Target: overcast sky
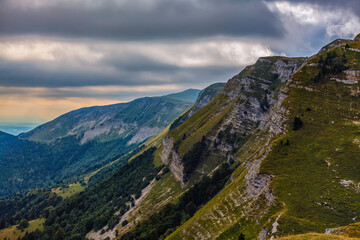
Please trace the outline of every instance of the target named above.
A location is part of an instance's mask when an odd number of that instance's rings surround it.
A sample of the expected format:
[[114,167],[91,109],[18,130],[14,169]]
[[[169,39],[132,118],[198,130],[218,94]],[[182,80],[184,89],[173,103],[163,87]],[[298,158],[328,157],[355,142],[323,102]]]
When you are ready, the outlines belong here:
[[93,105],[101,105],[132,100],[139,97],[160,95],[192,88],[203,88],[214,82],[225,82],[247,65],[254,63],[258,57],[273,55],[300,56],[310,56],[319,50],[325,44],[337,38],[353,38],[360,30],[360,0],[265,1],[249,0],[72,0],[0,0],[0,122],[44,122],[75,108]]

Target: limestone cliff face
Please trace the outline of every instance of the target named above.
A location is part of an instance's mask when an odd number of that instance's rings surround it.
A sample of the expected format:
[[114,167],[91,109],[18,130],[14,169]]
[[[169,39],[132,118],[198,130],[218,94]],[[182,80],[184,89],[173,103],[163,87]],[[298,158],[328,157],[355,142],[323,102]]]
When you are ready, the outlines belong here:
[[[213,127],[217,130],[209,131],[207,137],[217,144],[210,144],[209,152],[222,152],[224,161],[230,157],[241,162],[244,168],[244,176],[233,179],[231,184],[223,190],[222,194],[217,195],[208,206],[207,211],[191,219],[186,227],[178,229],[169,239],[185,239],[190,236],[194,239],[216,239],[223,231],[242,219],[252,222],[256,225],[268,212],[270,208],[276,204],[276,198],[272,191],[271,184],[272,176],[265,174],[260,174],[260,166],[263,160],[271,150],[271,139],[285,131],[287,119],[286,115],[287,111],[282,104],[286,97],[287,85],[291,82],[290,78],[303,64],[308,59],[300,58],[269,57],[271,58],[260,58],[255,64],[244,69],[241,73],[229,80],[222,93],[226,98],[216,115],[220,115],[227,107],[231,106],[231,110],[224,117],[220,125]],[[268,233],[265,229],[259,233],[258,239],[265,239]],[[236,136],[239,140],[232,141],[222,136]]]
[[[213,107],[219,109],[202,122],[201,126],[208,124],[219,116],[223,116],[222,120],[213,125],[210,125],[205,134],[198,128],[187,127],[182,133],[189,138],[203,133],[207,140],[207,146],[208,158],[199,160],[198,166],[195,172],[202,174],[209,174],[209,169],[205,165],[214,165],[209,162],[210,156],[217,156],[220,162],[231,158],[236,160],[236,153],[242,149],[252,137],[256,135],[259,131],[264,132],[269,139],[275,135],[280,134],[284,129],[283,118],[285,110],[281,106],[281,102],[287,96],[281,91],[291,75],[300,68],[302,64],[306,59],[302,58],[268,57],[261,58],[253,65],[246,68],[239,74],[228,81],[224,88],[220,93],[222,100],[215,99],[216,103],[205,106],[202,112],[213,111]],[[176,145],[181,147],[187,139],[176,137],[170,132],[169,136],[163,140],[163,148],[161,156],[163,162],[169,165],[176,178],[185,186],[190,178],[183,178],[190,175],[193,173],[184,172],[184,165],[182,161],[183,156],[174,147],[174,141],[177,141]],[[181,125],[190,125],[194,120],[190,118]],[[255,179],[254,181],[248,180],[256,185],[260,182]],[[249,167],[252,163],[246,163]],[[254,170],[255,176],[257,170]],[[252,179],[256,177],[248,177]]]
[[169,137],[165,137],[163,141],[163,150],[160,155],[163,162],[168,165],[170,169],[173,173],[176,179],[181,182],[182,186],[184,186],[184,167],[182,163],[181,158],[177,152],[173,150],[174,145],[173,144],[173,140]]

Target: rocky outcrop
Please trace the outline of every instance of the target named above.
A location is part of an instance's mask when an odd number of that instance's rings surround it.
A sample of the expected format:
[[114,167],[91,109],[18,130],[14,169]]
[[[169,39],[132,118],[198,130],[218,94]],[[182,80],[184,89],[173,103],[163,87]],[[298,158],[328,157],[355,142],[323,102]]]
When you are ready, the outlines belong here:
[[[220,110],[212,115],[208,120],[209,121],[217,116],[230,107],[232,109],[226,113],[223,118],[220,125],[212,126],[213,129],[206,136],[209,142],[207,151],[209,156],[216,155],[225,159],[229,159],[231,152],[235,152],[242,147],[245,142],[241,140],[246,136],[252,136],[258,131],[267,131],[270,138],[276,134],[280,134],[283,130],[282,117],[286,111],[281,108],[281,102],[286,96],[283,92],[279,90],[279,86],[287,81],[292,74],[300,68],[306,59],[302,58],[267,57],[265,58],[260,58],[255,64],[244,69],[243,72],[229,80],[221,92],[226,97],[224,102],[217,102]],[[192,174],[190,173],[184,173],[184,167],[182,163],[182,156],[178,154],[170,137],[166,137],[163,142],[163,150],[161,156],[163,162],[169,165],[175,176],[183,185],[187,183],[184,177]],[[191,138],[191,134],[196,134],[197,129],[194,129],[187,134]],[[260,179],[254,179],[255,185],[262,184]],[[208,172],[199,169],[200,170],[196,171],[206,175]],[[259,190],[259,185],[254,187]]]
[[160,156],[164,164],[168,165],[170,169],[174,175],[177,180],[181,183],[182,187],[186,186],[185,185],[184,178],[185,173],[184,172],[184,168],[181,157],[179,155],[174,149],[174,147],[173,140],[169,137],[165,137],[162,145],[163,149],[161,153],[160,152]]
[[[221,126],[216,127],[220,130],[212,131],[212,140],[217,142],[217,149],[208,149],[212,151],[233,150],[244,153],[241,160],[244,167],[244,176],[233,179],[232,183],[213,199],[206,207],[207,211],[192,219],[185,228],[173,235],[173,239],[185,239],[190,236],[194,239],[215,239],[226,229],[243,219],[258,224],[276,202],[276,198],[272,191],[271,184],[272,176],[265,174],[260,174],[260,167],[263,160],[271,150],[271,142],[274,137],[283,133],[286,127],[286,115],[287,111],[282,104],[286,96],[286,85],[289,79],[302,65],[306,59],[275,57],[271,58],[260,58],[257,63],[244,69],[242,73],[229,80],[222,93],[227,97],[222,110],[231,105],[231,110],[224,117]],[[230,142],[221,137],[225,134],[227,136],[247,136],[248,141]],[[270,230],[263,229],[259,235],[259,239],[265,239]],[[173,151],[166,148],[167,153]]]
[[332,42],[328,44],[321,48],[319,52],[317,53],[320,54],[334,48],[350,42],[353,40],[343,39],[337,39]]

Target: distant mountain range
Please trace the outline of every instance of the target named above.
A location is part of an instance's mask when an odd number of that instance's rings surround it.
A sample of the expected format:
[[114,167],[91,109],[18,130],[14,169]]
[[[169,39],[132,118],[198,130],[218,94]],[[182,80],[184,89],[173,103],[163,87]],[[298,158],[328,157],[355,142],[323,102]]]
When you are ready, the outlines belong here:
[[0,131],[2,131],[16,136],[17,135],[27,132],[31,130],[40,125],[40,123],[1,123],[0,126]]
[[51,142],[64,137],[72,136],[76,136],[80,144],[84,144],[90,140],[102,142],[110,141],[116,139],[129,139],[126,143],[128,145],[141,142],[147,138],[157,133],[163,128],[169,124],[186,109],[190,107],[196,100],[200,90],[190,89],[183,92],[159,97],[150,97],[142,98],[126,103],[122,103],[104,106],[98,106],[78,109],[65,114],[47,123],[43,124],[28,132],[20,135],[20,138],[34,141],[47,142]]
[[26,133],[20,134],[17,138],[2,132],[1,137],[8,140],[0,144],[0,196],[6,196],[17,192],[54,184],[65,179],[82,176],[101,167],[109,162],[114,156],[121,155],[135,148],[146,139],[161,131],[183,112],[194,104],[201,90],[190,89],[185,91],[160,97],[149,97],[137,99],[130,102],[104,106],[98,106],[78,109],[65,114]]

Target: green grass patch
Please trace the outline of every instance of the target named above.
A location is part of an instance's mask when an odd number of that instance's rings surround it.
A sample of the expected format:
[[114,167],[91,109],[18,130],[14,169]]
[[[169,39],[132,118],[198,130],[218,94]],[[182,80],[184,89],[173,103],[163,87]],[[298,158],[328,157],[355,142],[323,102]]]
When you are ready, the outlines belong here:
[[207,105],[201,109],[188,119],[184,123],[172,130],[169,134],[173,139],[175,143],[179,142],[178,146],[178,152],[183,155],[189,151],[195,143],[199,142],[202,138],[216,123],[220,121],[227,111],[223,111],[218,115],[214,117],[215,114],[220,111],[220,110],[227,98],[225,95],[219,94],[216,98]]
[[72,183],[68,185],[65,187],[60,187],[52,189],[52,192],[57,194],[57,195],[62,197],[64,199],[69,197],[77,193],[79,193],[85,190],[86,186],[86,184],[83,184],[83,185],[79,182],[75,182],[77,183]]
[[155,185],[150,192],[145,198],[134,215],[130,217],[130,221],[132,221],[138,217],[145,218],[150,215],[154,213],[167,203],[176,203],[179,197],[183,194],[184,190],[181,187],[180,183],[176,180],[171,172],[166,173]]
[[17,228],[18,225],[16,225],[0,230],[0,239],[16,240],[20,237],[23,237],[27,231],[29,233],[32,232],[33,232],[38,229],[38,230],[42,231],[44,227],[43,226],[45,220],[44,218],[40,218],[30,221],[29,222],[29,226],[22,231],[18,229]]
[[[282,216],[279,221],[278,234],[282,235],[312,232],[324,232],[326,228],[335,227],[351,223],[353,218],[360,214],[360,196],[356,187],[351,185],[347,187],[341,184],[341,180],[351,180],[357,185],[360,181],[360,149],[358,141],[360,140],[360,129],[355,123],[360,117],[360,103],[357,97],[350,94],[357,86],[330,81],[326,83],[314,83],[311,79],[314,75],[312,66],[306,66],[293,76],[294,84],[314,89],[310,91],[300,88],[292,88],[289,92],[290,96],[285,100],[285,106],[290,111],[288,133],[274,142],[272,151],[264,161],[260,172],[274,175],[273,185],[275,193],[279,200],[285,203],[287,211]],[[300,116],[304,124],[302,128],[296,131],[292,131],[291,122],[295,116]],[[346,57],[351,61],[355,60],[352,55],[346,52]],[[330,51],[344,52],[343,48],[336,48]],[[284,144],[289,140],[290,145]],[[316,62],[317,57],[311,60]]]

